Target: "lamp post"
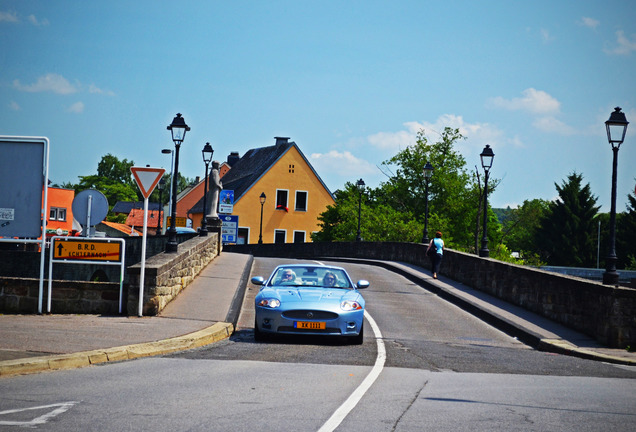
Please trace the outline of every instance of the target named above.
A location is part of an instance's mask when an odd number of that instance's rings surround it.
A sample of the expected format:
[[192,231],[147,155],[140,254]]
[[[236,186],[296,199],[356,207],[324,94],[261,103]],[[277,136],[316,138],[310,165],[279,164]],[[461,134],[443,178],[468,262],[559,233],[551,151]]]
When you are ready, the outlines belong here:
[[615,247],[616,237],[616,199],[617,177],[617,165],[618,151],[625,137],[627,127],[629,123],[626,118],[620,107],[616,107],[614,112],[611,113],[610,118],[605,122],[609,144],[612,146],[613,154],[612,183],[611,196],[610,227],[610,242],[609,253],[606,259],[606,270],[603,274],[603,284],[610,285],[618,285],[619,275],[616,270],[616,263],[617,259]]
[[171,214],[172,206],[172,186],[174,179],[173,164],[174,166],[174,151],[171,149],[162,149],[162,154],[171,154],[171,161],[170,182],[170,195],[168,205],[169,206],[168,210],[168,214]]
[[181,145],[185,137],[186,132],[190,130],[190,128],[185,122],[181,114],[177,113],[171,124],[166,129],[171,131],[172,139],[175,145],[174,167],[171,192],[172,196],[171,200],[172,204],[171,213],[171,224],[168,241],[166,247],[166,252],[174,253],[178,252],[178,244],[176,234],[176,210],[177,186],[179,174],[178,172],[179,154],[180,145]]
[[487,233],[487,229],[488,187],[488,183],[489,171],[492,166],[494,157],[494,153],[488,144],[487,144],[480,155],[482,166],[485,172],[484,198],[483,219],[483,233],[481,247],[479,254],[480,257],[489,257],[489,251],[487,246],[488,242]]
[[260,227],[258,244],[262,244],[263,243],[262,239],[262,235],[263,215],[263,207],[266,200],[266,196],[264,192],[262,192],[259,198],[261,207],[260,222]]
[[432,176],[434,168],[428,161],[423,169],[423,172],[425,180],[425,223],[424,227],[422,243],[427,244],[429,243],[428,232],[428,195],[429,181]]
[[356,184],[357,187],[359,192],[359,199],[358,220],[358,227],[356,241],[359,242],[362,240],[361,235],[361,198],[363,192],[365,188],[365,183],[363,179],[359,179]]
[[162,192],[165,187],[165,181],[162,176],[157,186],[159,190],[159,207],[158,226],[156,235],[161,235],[162,225],[162,212],[163,208],[162,201]]
[[207,223],[207,203],[208,181],[208,171],[209,163],[211,162],[214,151],[209,142],[207,142],[204,147],[202,151],[203,160],[205,165],[205,175],[203,205],[203,216],[201,224],[200,236],[208,236]]

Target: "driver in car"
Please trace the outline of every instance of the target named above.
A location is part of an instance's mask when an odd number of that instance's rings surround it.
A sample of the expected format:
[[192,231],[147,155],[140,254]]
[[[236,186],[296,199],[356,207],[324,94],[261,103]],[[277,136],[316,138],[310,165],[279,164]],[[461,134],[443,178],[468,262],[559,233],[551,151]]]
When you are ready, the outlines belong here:
[[337,277],[334,273],[330,272],[327,272],[324,277],[323,280],[323,286],[328,287],[335,287],[337,283]]

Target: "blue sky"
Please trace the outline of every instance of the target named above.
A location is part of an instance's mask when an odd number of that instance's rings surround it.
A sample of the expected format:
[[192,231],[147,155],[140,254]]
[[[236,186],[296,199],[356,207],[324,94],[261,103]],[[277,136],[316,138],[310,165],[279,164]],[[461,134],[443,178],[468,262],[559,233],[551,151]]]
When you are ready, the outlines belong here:
[[415,141],[416,132],[423,128],[433,142],[445,126],[458,127],[467,138],[456,147],[466,157],[468,169],[481,168],[478,155],[487,143],[496,152],[491,176],[502,181],[489,200],[494,207],[514,206],[532,198],[555,199],[556,187],[575,171],[583,175],[604,211],[609,211],[612,159],[604,124],[615,106],[621,106],[631,124],[619,154],[617,210],[622,212],[636,181],[636,1],[620,2],[620,6],[600,1],[259,1],[60,1],[0,0],[0,135],[47,136],[50,140],[50,179],[55,182],[78,182],[78,176],[94,174],[101,156],[110,153],[137,165],[170,168],[170,157],[160,153],[162,148],[174,148],[166,127],[179,111],[191,128],[181,148],[180,172],[187,177],[203,176],[202,147],[209,141],[215,150],[214,159],[223,161],[232,150],[243,154],[251,148],[273,145],[275,136],[287,136],[296,142],[332,191],[360,178],[373,188],[387,178],[377,166]]

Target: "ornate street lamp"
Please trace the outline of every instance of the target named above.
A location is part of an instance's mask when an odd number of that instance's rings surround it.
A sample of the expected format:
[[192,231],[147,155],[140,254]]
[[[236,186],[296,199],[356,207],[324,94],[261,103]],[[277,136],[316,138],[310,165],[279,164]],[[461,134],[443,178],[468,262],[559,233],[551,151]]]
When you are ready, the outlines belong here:
[[159,208],[158,225],[156,235],[161,235],[162,225],[162,213],[163,209],[162,198],[162,192],[165,187],[165,181],[163,177],[162,177],[159,182],[157,186],[159,190]]
[[178,113],[166,130],[171,130],[172,139],[175,145],[174,169],[173,173],[172,192],[171,226],[169,232],[169,236],[166,248],[166,252],[174,253],[178,252],[178,246],[176,228],[176,212],[177,186],[179,175],[178,167],[179,159],[179,150],[187,132],[191,129],[185,122],[185,121],[180,113]]
[[262,235],[263,215],[263,207],[266,200],[266,196],[264,192],[262,192],[259,198],[261,207],[260,222],[260,228],[258,244],[262,244],[263,243],[262,239]]
[[207,203],[208,181],[208,171],[209,163],[211,162],[214,151],[209,142],[207,142],[204,147],[202,151],[203,160],[205,165],[204,197],[203,198],[203,216],[201,224],[200,236],[208,236],[207,223]]
[[481,247],[479,254],[480,257],[489,257],[489,250],[487,246],[488,242],[487,233],[487,229],[488,187],[489,170],[491,169],[494,157],[494,153],[488,144],[487,144],[480,155],[482,166],[485,172],[484,198],[483,219],[483,233]]
[[434,170],[433,166],[428,161],[423,169],[423,172],[425,180],[425,223],[424,227],[422,243],[427,244],[429,243],[428,232],[428,196],[429,182]]
[[359,179],[356,184],[357,187],[359,192],[359,199],[358,220],[358,227],[356,241],[359,242],[362,240],[361,235],[361,198],[362,194],[364,191],[365,187],[365,183],[363,179]]
[[620,107],[616,107],[614,112],[611,113],[610,118],[605,122],[609,144],[612,146],[613,154],[612,185],[611,194],[610,229],[610,242],[609,253],[606,259],[606,270],[603,274],[603,284],[610,285],[618,285],[619,275],[616,270],[616,265],[617,259],[615,247],[616,237],[616,198],[617,176],[617,165],[618,151],[625,137],[627,127],[629,123],[626,118]]

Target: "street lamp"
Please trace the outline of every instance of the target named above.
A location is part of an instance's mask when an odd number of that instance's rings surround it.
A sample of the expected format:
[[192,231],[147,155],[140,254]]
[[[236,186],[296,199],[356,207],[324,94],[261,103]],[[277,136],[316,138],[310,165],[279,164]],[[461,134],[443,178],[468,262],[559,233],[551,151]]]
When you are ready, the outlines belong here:
[[260,222],[260,228],[258,244],[262,244],[263,243],[262,238],[262,234],[263,214],[263,207],[266,200],[266,196],[264,192],[262,192],[259,198],[260,200],[261,207]]
[[489,251],[487,247],[488,242],[487,233],[487,210],[488,206],[487,202],[488,194],[488,182],[489,170],[491,169],[494,157],[494,153],[488,144],[487,144],[480,155],[482,166],[485,172],[484,200],[483,217],[483,232],[481,248],[479,252],[479,257],[489,257]]
[[178,252],[178,245],[176,233],[176,212],[177,186],[179,175],[178,169],[179,157],[179,150],[187,132],[191,129],[185,122],[181,114],[179,112],[173,120],[171,124],[166,129],[171,131],[172,139],[175,145],[174,169],[172,183],[172,196],[171,200],[172,204],[171,215],[171,224],[168,241],[166,247],[166,252],[174,253]]
[[159,182],[157,186],[159,190],[159,207],[158,226],[156,235],[160,235],[161,234],[162,224],[162,212],[163,208],[162,201],[162,192],[165,187],[165,181],[163,177],[162,177]]
[[423,172],[425,180],[425,223],[424,227],[422,243],[427,244],[429,243],[428,232],[428,191],[430,178],[432,177],[433,172],[434,168],[428,161],[423,168]]
[[606,259],[606,270],[603,274],[603,284],[610,285],[618,285],[619,275],[616,270],[616,265],[617,259],[615,247],[616,237],[616,205],[617,163],[618,151],[625,137],[627,127],[629,123],[626,118],[620,107],[616,107],[614,112],[611,113],[610,118],[605,122],[609,144],[612,146],[613,154],[612,185],[611,194],[610,229],[610,244],[609,253]]
[[174,160],[174,150],[170,149],[162,149],[161,152],[163,154],[171,154],[171,158],[170,185],[171,185],[170,192],[170,196],[168,206],[169,206],[168,210],[168,214],[172,214],[172,185],[174,181],[174,174],[173,170]]
[[358,227],[356,241],[359,242],[362,240],[360,226],[361,228],[361,197],[363,192],[365,188],[365,183],[363,179],[359,179],[356,184],[357,187],[359,192],[359,199],[358,220]]
[[208,236],[207,223],[207,203],[208,181],[208,171],[209,163],[211,162],[214,151],[212,147],[208,141],[204,147],[202,151],[202,155],[205,166],[205,179],[204,186],[203,209],[203,216],[201,224],[200,236]]

